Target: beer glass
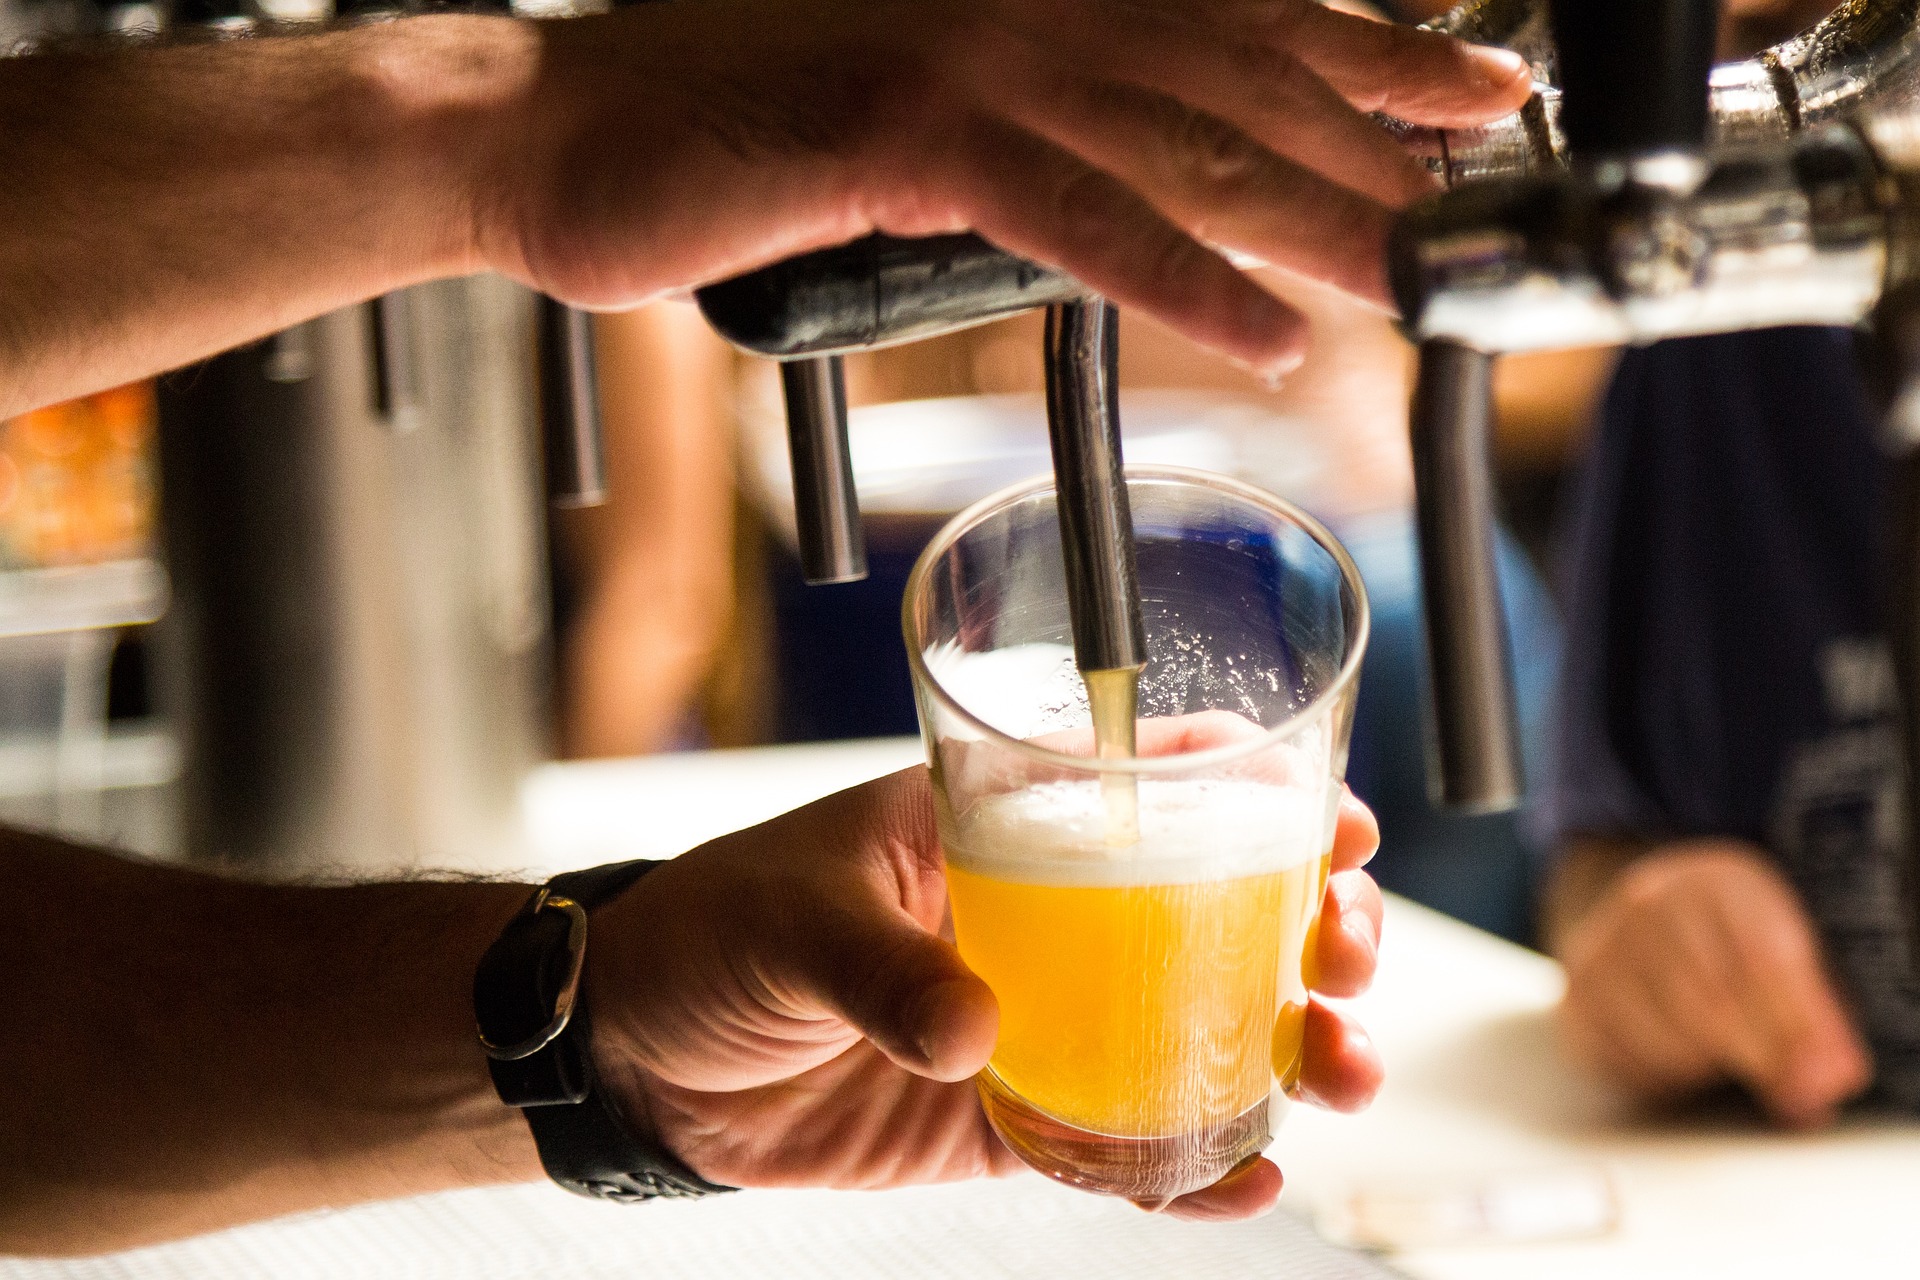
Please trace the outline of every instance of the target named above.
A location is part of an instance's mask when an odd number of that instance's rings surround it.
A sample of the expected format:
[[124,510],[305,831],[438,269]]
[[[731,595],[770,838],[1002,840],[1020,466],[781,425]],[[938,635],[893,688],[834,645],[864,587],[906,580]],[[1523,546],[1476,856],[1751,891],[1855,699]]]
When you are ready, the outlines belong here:
[[1299,1070],[1306,996],[1369,617],[1354,563],[1320,524],[1279,498],[1218,475],[1172,468],[1128,469],[1148,661],[1139,681],[1135,756],[1096,758],[1086,689],[1074,662],[1052,477],[1037,479],[988,498],[953,519],[923,552],[908,583],[902,617],[933,780],[954,932],[962,956],[999,999],[1000,1035],[978,1087],[994,1129],[1027,1164],[1069,1185],[1151,1202],[1207,1186],[1268,1143]]

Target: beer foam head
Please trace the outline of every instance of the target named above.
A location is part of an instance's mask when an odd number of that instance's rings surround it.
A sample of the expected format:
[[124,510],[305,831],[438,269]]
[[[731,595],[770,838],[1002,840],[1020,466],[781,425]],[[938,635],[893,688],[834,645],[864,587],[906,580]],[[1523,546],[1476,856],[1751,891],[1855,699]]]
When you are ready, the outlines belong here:
[[1139,842],[1118,849],[1107,842],[1108,803],[1098,780],[1088,779],[1047,783],[981,799],[955,820],[959,830],[946,833],[947,855],[957,867],[976,874],[1023,883],[1100,886],[1182,883],[1282,871],[1325,853],[1330,784],[1284,786],[1239,779],[1162,779],[1147,777],[1137,780]]

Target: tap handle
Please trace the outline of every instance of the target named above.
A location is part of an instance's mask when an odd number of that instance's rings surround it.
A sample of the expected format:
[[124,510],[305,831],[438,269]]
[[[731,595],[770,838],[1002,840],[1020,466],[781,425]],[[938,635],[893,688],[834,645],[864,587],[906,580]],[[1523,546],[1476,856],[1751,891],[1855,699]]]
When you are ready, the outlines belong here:
[[1672,149],[1698,150],[1708,137],[1709,78],[1714,58],[1718,13],[1718,0],[1550,0],[1550,19],[1557,50],[1558,73],[1563,92],[1560,121],[1573,157],[1625,156]]
[[602,428],[590,315],[542,295],[538,301],[539,387],[549,501],[564,508],[595,506],[606,500]]
[[363,309],[370,342],[371,360],[371,395],[373,412],[393,431],[402,435],[419,425],[422,400],[410,294],[402,290],[369,299]]
[[847,408],[842,361],[839,355],[788,360],[780,365],[787,416],[797,535],[804,579],[810,586],[855,581],[867,577],[865,546],[848,438]]
[[1494,554],[1492,485],[1488,457],[1492,396],[1492,356],[1443,339],[1421,343],[1411,422],[1429,689],[1430,790],[1441,805],[1480,813],[1510,808],[1519,803],[1524,787],[1513,682]]
[[926,338],[1085,294],[1073,279],[1006,253],[973,234],[959,234],[917,239],[873,235],[837,247],[805,254],[698,290],[695,298],[711,326],[732,344],[754,353],[777,358],[836,354]]
[[1056,478],[1057,505],[1076,664],[1084,672],[1143,668],[1147,655],[1139,597],[1133,527],[1124,475],[1118,409],[1118,310],[1103,298],[1052,305],[1047,312],[1044,347],[1049,435]]

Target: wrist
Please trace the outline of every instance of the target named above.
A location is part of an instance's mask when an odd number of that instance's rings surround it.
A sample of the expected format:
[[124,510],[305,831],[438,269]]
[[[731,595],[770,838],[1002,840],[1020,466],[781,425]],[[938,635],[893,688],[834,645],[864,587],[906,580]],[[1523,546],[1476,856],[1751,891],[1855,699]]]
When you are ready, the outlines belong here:
[[639,860],[598,866],[557,876],[531,896],[487,951],[473,980],[474,1006],[494,1085],[503,1100],[523,1109],[542,1164],[557,1184],[580,1195],[623,1201],[702,1196],[733,1189],[705,1180],[659,1142],[650,1119],[630,1105],[645,1099],[596,1070],[591,993],[583,980],[594,945],[596,909],[610,905],[663,863]]
[[346,953],[340,1001],[325,1014],[287,1028],[305,1057],[329,1063],[327,1090],[337,1103],[296,1110],[317,1122],[308,1148],[319,1153],[354,1151],[351,1159],[323,1153],[316,1164],[338,1187],[330,1203],[410,1195],[458,1187],[539,1180],[541,1167],[519,1112],[498,1101],[475,1035],[471,1001],[472,974],[484,950],[531,890],[523,884],[418,883],[356,887],[337,891],[361,899],[344,912],[335,904],[327,914],[354,920],[348,932],[325,940]]
[[516,158],[527,154],[523,139],[533,126],[541,40],[538,23],[513,18],[464,15],[431,15],[381,23],[353,32],[352,77],[383,110],[392,143],[388,172],[396,187],[413,197],[391,205],[408,212],[403,225],[393,228],[401,255],[396,274],[406,283],[489,269],[522,277],[515,207]]
[[1631,836],[1601,836],[1578,834],[1569,838],[1544,890],[1541,905],[1541,934],[1550,955],[1563,961],[1597,906],[1616,890],[1620,875],[1654,847],[1649,840]]

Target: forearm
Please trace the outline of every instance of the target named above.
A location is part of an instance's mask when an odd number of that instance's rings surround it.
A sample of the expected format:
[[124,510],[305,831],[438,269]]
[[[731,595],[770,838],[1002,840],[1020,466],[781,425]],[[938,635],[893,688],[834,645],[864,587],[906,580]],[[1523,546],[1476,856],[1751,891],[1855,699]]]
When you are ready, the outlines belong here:
[[532,25],[500,18],[432,17],[314,35],[148,48],[98,47],[0,60],[0,376],[0,415],[170,368],[392,287],[481,268],[499,157],[508,153],[512,105],[535,75],[538,35]]
[[470,981],[480,955],[527,894],[521,885],[426,882],[332,888],[252,885],[142,864],[28,834],[0,834],[0,886],[17,909],[0,938],[1,989],[0,1090],[0,1253],[96,1252],[321,1206],[541,1176],[524,1121],[495,1098],[473,1028]]

